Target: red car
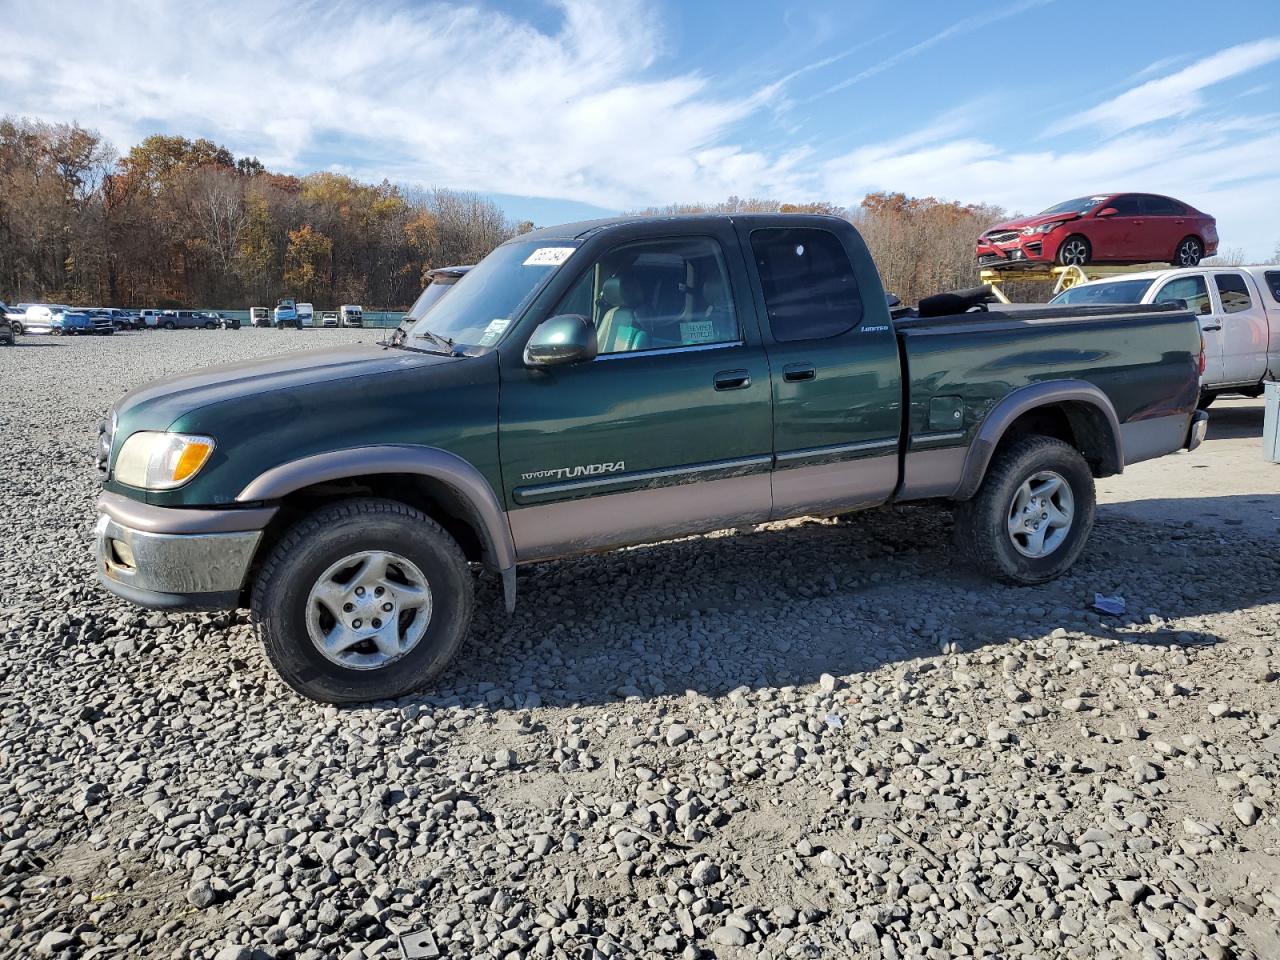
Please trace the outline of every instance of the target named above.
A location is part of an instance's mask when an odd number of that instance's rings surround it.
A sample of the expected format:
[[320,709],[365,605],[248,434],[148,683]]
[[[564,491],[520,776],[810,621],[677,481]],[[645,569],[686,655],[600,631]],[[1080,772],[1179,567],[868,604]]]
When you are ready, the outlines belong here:
[[1180,267],[1196,266],[1202,258],[1215,254],[1218,244],[1215,219],[1175,199],[1151,193],[1097,194],[1060,203],[1036,215],[1000,224],[987,230],[977,241],[976,256],[980,267],[1018,266],[1028,263],[1074,264],[1167,262]]

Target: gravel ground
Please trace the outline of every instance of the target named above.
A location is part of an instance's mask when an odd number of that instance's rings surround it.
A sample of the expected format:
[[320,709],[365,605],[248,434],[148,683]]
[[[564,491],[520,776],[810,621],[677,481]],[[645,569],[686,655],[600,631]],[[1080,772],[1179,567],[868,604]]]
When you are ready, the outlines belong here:
[[[883,957],[1274,958],[1280,955],[1280,705],[1280,535],[1275,527],[1198,525],[1183,508],[1140,519],[1108,506],[1074,574],[1042,588],[997,587],[951,562],[949,518],[923,509],[777,524],[546,565],[522,574],[522,605],[509,621],[487,582],[471,644],[435,694],[351,710],[301,701],[271,675],[244,615],[146,613],[104,595],[92,580],[94,423],[126,387],[192,366],[378,333],[241,331],[126,334],[105,340],[27,339],[0,354],[0,638],[0,955],[16,957],[357,958],[400,955],[399,934],[423,934],[408,955],[452,957]],[[1214,479],[1219,496],[1270,496],[1280,491],[1241,487],[1227,469]],[[1095,591],[1124,596],[1128,613],[1112,618],[1089,610]],[[1185,456],[1163,461],[1166,478],[1189,466]]]

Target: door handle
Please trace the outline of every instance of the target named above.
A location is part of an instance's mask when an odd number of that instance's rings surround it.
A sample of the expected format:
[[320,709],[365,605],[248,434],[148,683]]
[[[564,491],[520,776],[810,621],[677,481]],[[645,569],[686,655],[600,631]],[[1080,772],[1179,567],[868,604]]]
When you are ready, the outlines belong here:
[[1217,331],[1222,330],[1222,325],[1220,324],[1204,326],[1203,325],[1202,330],[1206,332]]
[[749,371],[743,369],[719,371],[714,377],[714,390],[721,391],[744,389],[750,386],[751,381]]
[[813,364],[805,363],[791,363],[784,366],[784,380],[787,382],[798,382],[814,380],[816,377],[816,370]]

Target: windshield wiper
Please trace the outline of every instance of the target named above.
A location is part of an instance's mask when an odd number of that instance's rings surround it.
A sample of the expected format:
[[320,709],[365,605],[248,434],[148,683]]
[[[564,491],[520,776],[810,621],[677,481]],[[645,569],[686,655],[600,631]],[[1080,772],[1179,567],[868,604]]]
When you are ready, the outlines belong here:
[[425,339],[436,343],[444,347],[449,355],[457,355],[454,346],[454,340],[451,338],[442,337],[424,328],[421,332],[414,335],[414,339]]

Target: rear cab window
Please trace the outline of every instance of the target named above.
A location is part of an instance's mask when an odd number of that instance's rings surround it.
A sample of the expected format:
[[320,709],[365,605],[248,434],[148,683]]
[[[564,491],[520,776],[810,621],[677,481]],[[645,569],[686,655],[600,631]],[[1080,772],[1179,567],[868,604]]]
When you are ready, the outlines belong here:
[[1274,301],[1280,305],[1280,270],[1269,270],[1264,272],[1265,283]]
[[1228,314],[1250,310],[1252,306],[1252,300],[1246,283],[1242,274],[1228,273],[1215,275],[1215,281],[1224,313]]
[[753,231],[750,236],[751,248],[763,292],[770,331],[774,339],[780,342],[831,338],[852,330],[862,320],[863,304],[853,266],[839,238],[829,231],[811,228],[770,228]]

